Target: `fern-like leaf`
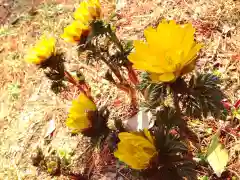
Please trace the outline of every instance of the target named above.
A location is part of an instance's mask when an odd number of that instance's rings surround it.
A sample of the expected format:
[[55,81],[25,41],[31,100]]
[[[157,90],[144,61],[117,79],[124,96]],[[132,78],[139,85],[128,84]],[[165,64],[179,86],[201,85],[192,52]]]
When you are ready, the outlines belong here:
[[219,86],[220,82],[219,78],[216,76],[212,74],[208,73],[209,74],[198,74],[190,79],[188,87],[188,91],[187,93],[182,95],[181,100],[183,104],[183,108],[185,109],[187,115],[197,118],[201,118],[203,116],[205,117],[209,115],[209,114],[215,117],[218,117],[223,109],[222,100],[224,97],[224,95]]
[[165,179],[176,179],[181,180],[186,179],[193,180],[197,179],[197,174],[195,170],[195,164],[193,160],[188,155],[188,149],[186,145],[177,137],[171,134],[167,129],[163,127],[158,127],[160,128],[155,128],[153,133],[155,137],[156,141],[156,146],[159,154],[158,155],[158,160],[157,167],[153,165],[153,168],[148,170],[144,173],[145,176],[152,180]]
[[170,107],[162,106],[155,112],[157,113],[153,113],[153,117],[155,120],[155,125],[158,127],[162,127],[162,125],[165,129],[165,127],[169,130],[173,128],[173,127],[180,126],[182,122],[182,120],[176,112],[175,109],[174,109]]
[[138,90],[142,91],[148,87],[151,83],[151,80],[148,73],[146,72],[142,72],[140,75],[141,83],[140,81],[139,85],[137,85]]
[[64,88],[66,88],[62,81],[61,80],[59,81],[52,81],[51,84],[51,90],[56,94],[60,93]]
[[161,105],[164,101],[167,96],[167,88],[166,84],[149,84],[147,88],[145,90],[144,94],[146,101],[145,106],[151,109],[153,109]]
[[107,123],[108,122],[109,112],[107,108],[106,107],[102,107],[97,111],[92,111],[88,112],[88,115],[92,125],[90,128],[85,129],[82,133],[82,134],[86,136],[91,137],[91,142],[92,140],[93,145],[95,145],[99,144],[100,146],[104,144],[105,140],[109,134],[110,132],[110,130]]
[[57,81],[65,79],[64,78],[64,73],[65,69],[64,64],[64,58],[63,54],[57,54],[55,55],[50,57],[47,61],[42,64],[41,63],[41,68],[45,69],[44,70],[45,75],[51,80]]

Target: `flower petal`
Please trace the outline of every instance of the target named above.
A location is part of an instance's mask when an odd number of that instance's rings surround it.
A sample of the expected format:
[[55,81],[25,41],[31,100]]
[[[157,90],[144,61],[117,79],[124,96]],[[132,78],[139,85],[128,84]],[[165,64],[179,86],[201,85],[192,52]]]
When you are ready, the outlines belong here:
[[28,53],[25,57],[25,59],[28,63],[39,64],[43,63],[44,62],[51,56],[55,54],[55,45],[56,41],[55,38],[52,37],[48,38],[44,35],[45,36],[41,36],[39,40],[37,41],[35,46],[30,49]]
[[198,51],[201,49],[202,45],[195,42],[194,37],[195,30],[191,24],[179,25],[173,20],[169,21],[163,20],[155,30],[151,27],[145,29],[144,33],[147,42],[135,41],[134,44],[135,50],[128,56],[129,60],[133,63],[133,67],[140,70],[144,70],[150,73],[151,79],[155,82],[171,82],[176,81],[177,77],[189,72],[194,69],[195,61]]
[[166,82],[170,82],[175,80],[176,79],[176,75],[175,77],[174,73],[163,73],[165,74],[161,74],[159,77],[159,81]]
[[119,137],[120,141],[118,144],[118,150],[114,152],[114,156],[118,158],[121,161],[128,165],[132,168],[134,169],[141,170],[147,168],[151,159],[155,156],[157,152],[155,147],[154,144],[154,140],[151,136],[150,132],[147,131],[149,130],[144,130],[145,137],[142,133],[138,132],[134,132],[128,133],[130,132],[125,132],[119,133]]
[[88,128],[91,126],[91,122],[89,118],[88,113],[90,111],[96,111],[97,109],[96,105],[84,94],[82,92],[78,97],[78,98],[72,101],[72,105],[69,111],[68,119],[66,121],[66,126],[67,126],[72,129],[78,130],[79,131],[83,131],[83,130]]

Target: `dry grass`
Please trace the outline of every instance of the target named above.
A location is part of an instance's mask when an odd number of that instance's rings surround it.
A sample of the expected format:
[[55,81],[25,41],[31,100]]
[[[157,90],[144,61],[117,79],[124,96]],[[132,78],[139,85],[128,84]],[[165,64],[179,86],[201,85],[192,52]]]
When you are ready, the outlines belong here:
[[[41,4],[37,3],[33,3],[26,0],[14,4],[10,17],[5,25],[2,25],[0,31],[0,40],[2,43],[0,49],[0,67],[1,71],[0,80],[0,156],[0,179],[38,179],[38,172],[30,163],[29,159],[31,152],[36,144],[42,144],[49,120],[54,118],[56,124],[57,130],[52,144],[56,147],[67,147],[73,149],[79,148],[78,154],[84,151],[85,147],[81,149],[78,143],[81,137],[72,138],[65,134],[66,129],[63,124],[70,101],[54,95],[49,89],[50,84],[40,71],[32,65],[28,65],[23,62],[24,55],[29,46],[34,43],[39,35],[48,32],[52,32],[57,38],[62,31],[63,27],[70,22],[73,9],[77,3],[69,0],[64,3],[54,3],[50,2]],[[199,61],[199,67],[203,70],[212,71],[217,68],[224,80],[223,89],[233,103],[240,98],[240,61],[233,58],[236,55],[240,55],[240,3],[232,0],[214,0],[210,1],[206,0],[143,0],[141,1],[129,0],[126,6],[121,10],[120,17],[116,24],[119,36],[124,39],[136,39],[143,38],[143,30],[146,26],[151,25],[155,26],[163,18],[172,18],[180,22],[192,22],[197,30],[197,39],[205,43],[205,49]],[[83,74],[88,74],[86,78],[92,88],[93,95],[99,104],[107,104],[114,109],[114,113],[110,116],[124,118],[122,111],[128,107],[116,105],[115,100],[119,99],[123,102],[127,102],[129,98],[105,81],[100,78],[103,73],[102,67],[96,66],[94,70],[89,69],[83,64],[78,64],[79,60],[73,46],[59,40],[59,46],[63,51],[67,52],[66,57],[68,64],[67,68],[71,70],[82,68]],[[213,132],[221,124],[217,123],[213,124],[207,120],[203,123],[192,125],[198,133],[204,135],[203,147],[206,147],[210,139],[210,134],[206,134],[206,129],[212,128]],[[231,159],[237,159],[235,152],[239,150],[240,143],[239,136],[232,135],[227,147],[231,153]],[[228,169],[236,176],[240,177],[239,166],[239,162],[235,161],[229,164]],[[110,8],[106,14],[111,10],[112,6],[107,2],[103,2],[103,8]],[[41,173],[41,179],[52,179],[45,174]],[[77,95],[74,90],[69,95],[70,99]]]

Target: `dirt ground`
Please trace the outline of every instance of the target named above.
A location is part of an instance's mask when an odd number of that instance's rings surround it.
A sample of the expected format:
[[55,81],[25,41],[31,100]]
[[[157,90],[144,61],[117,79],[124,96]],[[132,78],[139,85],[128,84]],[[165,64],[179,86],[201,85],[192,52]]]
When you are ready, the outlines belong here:
[[[63,175],[59,177],[52,177],[32,166],[30,157],[37,145],[44,145],[45,149],[69,149],[75,152],[73,159],[77,162],[72,166],[72,171],[83,172],[88,166],[86,158],[90,158],[86,153],[88,149],[88,140],[79,135],[72,137],[68,134],[64,122],[66,118],[68,109],[71,103],[71,99],[77,96],[77,90],[73,89],[65,94],[57,96],[50,90],[50,83],[40,70],[34,66],[26,64],[23,59],[27,50],[42,33],[50,32],[57,37],[62,33],[63,29],[71,20],[71,16],[74,9],[80,2],[76,0],[58,0],[54,1],[34,0],[0,0],[0,70],[0,180],[29,179],[69,179]],[[222,88],[232,103],[240,99],[240,2],[231,0],[141,0],[126,0],[126,5],[119,10],[119,18],[115,24],[118,36],[122,39],[143,39],[143,29],[150,25],[155,26],[164,18],[173,19],[179,22],[191,22],[196,29],[196,39],[205,44],[204,52],[201,56],[198,63],[201,69],[207,71],[218,71],[224,81]],[[112,116],[122,116],[123,106],[116,105],[116,100],[120,100],[123,104],[129,101],[128,97],[107,82],[98,78],[102,74],[100,66],[92,70],[81,64],[77,63],[79,59],[73,46],[59,40],[59,47],[65,52],[69,70],[72,71],[77,68],[81,68],[83,73],[87,74],[87,80],[92,88],[92,93],[98,104],[106,103],[113,109]],[[92,170],[95,174],[90,179],[114,179],[116,172],[116,165],[111,165],[104,171]],[[232,134],[233,138],[226,146],[232,160],[238,158],[236,154],[240,149],[240,137]],[[213,123],[207,119],[202,123],[196,123],[191,126],[200,134],[204,134],[206,129],[211,128],[215,129],[220,126],[218,120]],[[227,168],[235,177],[240,178],[240,163],[234,160],[229,163]],[[114,11],[115,4],[111,1],[102,1],[103,13],[107,15]],[[49,144],[45,144],[47,140],[46,134],[51,120],[54,121],[56,130]],[[202,143],[206,146],[210,139],[210,134],[206,136],[206,141]],[[117,179],[129,179],[124,174]],[[84,152],[86,157],[79,160]],[[199,172],[202,177],[206,172]]]

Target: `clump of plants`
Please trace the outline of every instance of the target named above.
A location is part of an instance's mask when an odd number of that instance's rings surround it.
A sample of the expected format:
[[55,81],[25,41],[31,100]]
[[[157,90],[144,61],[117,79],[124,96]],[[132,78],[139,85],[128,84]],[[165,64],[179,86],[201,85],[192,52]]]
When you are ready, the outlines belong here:
[[[128,94],[131,99],[130,108],[133,116],[138,112],[140,106],[144,107],[153,114],[154,126],[137,131],[126,129],[119,119],[115,120],[114,127],[109,127],[109,114],[111,110],[107,107],[98,107],[91,94],[91,89],[80,72],[74,77],[66,70],[64,52],[60,52],[56,46],[56,41],[53,37],[43,36],[37,44],[31,49],[26,57],[27,61],[34,64],[43,69],[45,74],[52,82],[52,90],[57,93],[64,90],[64,81],[68,81],[79,89],[80,94],[72,103],[66,122],[66,126],[71,129],[71,133],[80,133],[91,138],[93,147],[97,144],[104,148],[106,143],[116,159],[138,174],[148,179],[197,179],[196,165],[189,144],[197,145],[198,141],[197,136],[186,123],[193,118],[201,119],[210,115],[216,118],[221,116],[223,109],[222,102],[224,95],[220,88],[221,82],[219,78],[213,74],[198,71],[197,63],[200,52],[204,45],[195,41],[194,35],[195,30],[191,24],[178,24],[173,20],[162,20],[156,28],[149,27],[144,30],[145,40],[137,40],[132,43],[124,42],[117,36],[111,22],[102,20],[102,10],[98,0],[89,0],[81,3],[74,13],[72,23],[65,28],[61,38],[70,43],[75,43],[79,55],[85,52],[87,63],[91,66],[95,61],[104,63],[108,68],[103,77],[118,88]],[[145,99],[142,105],[138,104],[137,93],[142,93]],[[220,168],[212,168],[220,175],[227,163],[223,162]],[[215,140],[215,144],[219,142]]]

